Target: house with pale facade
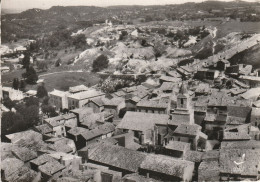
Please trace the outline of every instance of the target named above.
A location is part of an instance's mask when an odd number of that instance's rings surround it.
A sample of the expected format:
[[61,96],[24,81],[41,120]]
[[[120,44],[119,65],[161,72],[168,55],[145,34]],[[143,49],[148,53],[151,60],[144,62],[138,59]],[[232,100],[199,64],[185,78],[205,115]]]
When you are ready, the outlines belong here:
[[51,105],[55,106],[56,110],[59,110],[68,109],[68,96],[71,94],[68,92],[66,92],[54,89],[53,91],[49,93],[49,97],[50,97],[49,101]]

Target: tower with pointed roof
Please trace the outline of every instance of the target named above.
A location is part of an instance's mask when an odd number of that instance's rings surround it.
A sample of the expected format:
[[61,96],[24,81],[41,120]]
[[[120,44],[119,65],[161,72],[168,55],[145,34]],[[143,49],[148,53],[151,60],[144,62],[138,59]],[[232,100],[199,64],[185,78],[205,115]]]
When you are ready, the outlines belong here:
[[186,110],[190,109],[190,98],[188,92],[187,87],[186,85],[182,83],[180,87],[179,92],[177,96],[177,109],[179,109],[183,110],[188,109]]
[[182,83],[180,87],[179,92],[177,96],[177,107],[172,114],[172,119],[169,124],[175,125],[182,124],[194,124],[194,112],[191,106],[190,98],[186,84]]

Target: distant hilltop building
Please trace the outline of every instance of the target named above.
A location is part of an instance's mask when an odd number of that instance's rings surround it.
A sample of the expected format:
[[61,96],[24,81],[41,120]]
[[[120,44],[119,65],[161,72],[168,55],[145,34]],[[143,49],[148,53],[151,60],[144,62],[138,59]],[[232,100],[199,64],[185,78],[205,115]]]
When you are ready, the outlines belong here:
[[113,25],[111,21],[106,20],[105,23],[106,26],[112,26]]

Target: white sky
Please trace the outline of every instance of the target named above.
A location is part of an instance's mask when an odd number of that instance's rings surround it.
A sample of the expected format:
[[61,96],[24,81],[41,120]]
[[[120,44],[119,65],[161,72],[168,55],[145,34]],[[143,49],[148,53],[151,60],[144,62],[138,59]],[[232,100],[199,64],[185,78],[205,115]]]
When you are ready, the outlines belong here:
[[[7,9],[24,10],[34,8],[47,9],[53,6],[81,6],[79,5],[86,6],[101,6],[122,5],[156,5],[175,4],[179,4],[187,2],[201,2],[206,0],[2,0],[2,5],[1,5],[3,9]],[[257,0],[244,0],[247,1],[254,2]],[[225,0],[228,1],[232,1],[230,0]]]

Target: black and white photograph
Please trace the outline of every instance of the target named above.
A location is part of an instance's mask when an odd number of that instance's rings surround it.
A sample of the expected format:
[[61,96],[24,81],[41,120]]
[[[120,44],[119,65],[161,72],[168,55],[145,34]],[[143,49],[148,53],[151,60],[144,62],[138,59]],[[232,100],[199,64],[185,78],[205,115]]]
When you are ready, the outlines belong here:
[[1,141],[0,145],[1,161],[1,182],[177,182],[260,181],[260,0],[29,0],[1,0],[1,41],[0,50],[1,60],[0,93],[1,107]]

